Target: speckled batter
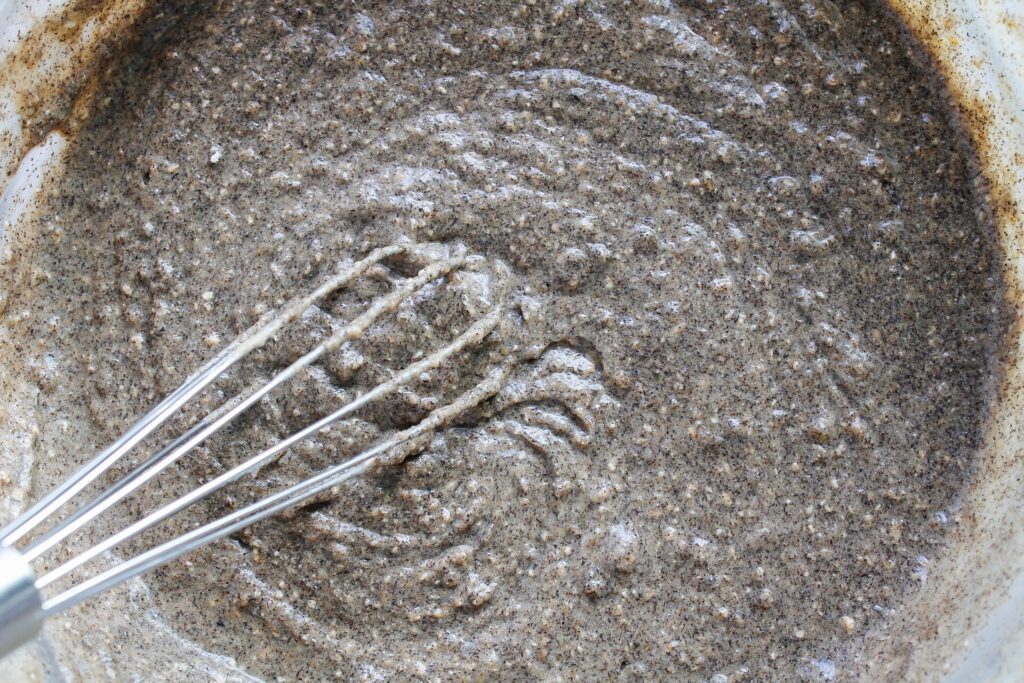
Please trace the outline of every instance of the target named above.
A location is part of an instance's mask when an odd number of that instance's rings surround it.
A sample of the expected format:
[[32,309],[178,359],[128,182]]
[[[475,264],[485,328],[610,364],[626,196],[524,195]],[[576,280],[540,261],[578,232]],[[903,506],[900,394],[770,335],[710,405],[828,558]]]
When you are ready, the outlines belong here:
[[[300,479],[411,423],[506,362],[500,392],[394,462],[277,521],[266,522],[147,577],[156,607],[173,630],[255,675],[283,680],[814,680],[840,677],[855,665],[858,638],[922,583],[956,511],[984,415],[999,310],[994,235],[944,94],[916,49],[886,13],[859,2],[428,2],[225,2],[169,3],[147,22],[139,49],[121,64],[43,214],[31,257],[19,258],[7,316],[32,350],[40,416],[48,449],[76,453],[110,438],[259,315],[314,286],[339,263],[402,240],[428,244],[438,259],[462,248],[475,255],[476,271],[430,285],[358,345],[331,356],[181,464],[159,491],[129,502],[129,513],[188,488],[320,416],[461,331],[499,300],[508,306],[496,333],[454,363],[306,444],[181,522],[185,524]],[[354,288],[327,301],[205,397],[193,416],[287,364],[419,266],[392,258]],[[40,490],[68,471],[68,460],[39,458]],[[115,656],[108,669],[130,678],[132,657]]]

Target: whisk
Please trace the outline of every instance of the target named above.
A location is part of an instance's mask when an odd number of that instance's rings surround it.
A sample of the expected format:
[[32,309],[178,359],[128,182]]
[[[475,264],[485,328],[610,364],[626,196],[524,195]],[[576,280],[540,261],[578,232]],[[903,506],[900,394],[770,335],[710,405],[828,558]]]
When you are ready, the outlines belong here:
[[[429,413],[421,421],[385,437],[367,449],[308,478],[78,581],[68,579],[92,560],[165,521],[235,481],[258,470],[291,447],[394,392],[480,343],[496,328],[504,310],[505,269],[495,263],[495,293],[470,325],[440,349],[414,355],[411,363],[337,409],[127,526],[37,577],[32,565],[86,529],[87,525],[175,463],[304,368],[360,338],[372,326],[430,284],[449,284],[458,271],[478,270],[483,260],[462,248],[408,243],[375,249],[359,261],[343,263],[331,277],[311,293],[291,301],[275,313],[267,315],[222,350],[93,459],[0,531],[0,658],[35,637],[47,619],[129,579],[240,530],[363,473],[401,446],[443,427],[460,414],[497,393],[507,373],[507,362],[489,370],[477,384]],[[390,290],[365,306],[362,312],[263,384],[229,400],[87,502],[74,506],[85,490],[236,363],[271,340],[318,302],[401,255],[422,266],[414,274],[398,279]],[[71,582],[59,592],[55,586]]]

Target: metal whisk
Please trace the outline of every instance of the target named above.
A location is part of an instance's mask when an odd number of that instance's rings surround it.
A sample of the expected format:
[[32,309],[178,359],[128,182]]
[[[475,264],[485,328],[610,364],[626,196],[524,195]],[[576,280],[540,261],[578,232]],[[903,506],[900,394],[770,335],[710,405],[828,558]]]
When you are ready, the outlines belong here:
[[[169,562],[201,546],[234,533],[362,473],[402,445],[438,429],[468,409],[496,394],[507,374],[507,364],[493,368],[477,385],[432,411],[418,423],[382,439],[373,446],[302,481],[57,591],[53,588],[95,558],[154,527],[247,474],[254,473],[289,448],[446,363],[455,355],[479,344],[496,328],[504,310],[504,285],[498,283],[496,301],[446,346],[419,358],[380,383],[323,417],[54,567],[37,578],[32,565],[79,533],[98,517],[175,463],[275,389],[321,358],[360,338],[369,328],[433,282],[448,282],[459,270],[473,270],[480,261],[460,247],[448,249],[433,245],[404,244],[376,249],[358,262],[343,264],[333,276],[307,296],[297,298],[272,315],[267,315],[226,347],[98,455],[0,532],[0,658],[35,637],[46,619],[146,571]],[[422,268],[367,305],[361,313],[258,388],[238,395],[146,459],[143,463],[61,519],[59,513],[131,451],[233,365],[274,338],[286,326],[298,320],[307,309],[334,292],[349,285],[375,267],[399,256],[416,256]],[[496,265],[497,280],[504,282],[504,267]]]

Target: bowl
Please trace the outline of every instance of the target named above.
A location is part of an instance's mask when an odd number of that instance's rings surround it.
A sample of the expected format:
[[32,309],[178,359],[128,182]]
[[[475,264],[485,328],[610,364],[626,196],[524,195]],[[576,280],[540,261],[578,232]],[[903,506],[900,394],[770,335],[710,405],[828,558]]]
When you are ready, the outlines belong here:
[[[927,584],[902,602],[893,615],[865,635],[866,643],[846,669],[855,680],[956,681],[1016,681],[1024,667],[1024,367],[1024,331],[1016,320],[1009,332],[998,373],[998,391],[991,408],[971,482],[964,493],[962,521],[950,535],[945,552],[929,568]],[[0,0],[0,264],[16,258],[32,222],[25,219],[39,190],[59,173],[65,152],[97,98],[97,70],[104,68],[104,55],[118,48],[149,4],[143,0],[101,0],[90,2]],[[944,78],[974,145],[991,194],[1004,262],[1007,301],[1019,308],[1024,294],[1024,17],[1024,7],[1011,0],[890,0],[889,5],[930,53]],[[26,504],[24,489],[32,474],[26,454],[33,435],[22,411],[32,397],[7,376],[0,376],[0,389],[8,404],[0,430],[0,470],[9,474],[11,490],[0,496],[0,518],[9,518]],[[62,680],[53,645],[62,636],[50,633],[6,661],[0,680]],[[102,599],[95,609],[121,615],[113,619],[109,633],[130,638],[133,628],[153,628],[144,583],[135,582],[124,597]],[[233,679],[231,660],[211,660],[209,672]],[[174,666],[151,654],[151,669],[173,680]],[[0,290],[0,311],[7,294]]]

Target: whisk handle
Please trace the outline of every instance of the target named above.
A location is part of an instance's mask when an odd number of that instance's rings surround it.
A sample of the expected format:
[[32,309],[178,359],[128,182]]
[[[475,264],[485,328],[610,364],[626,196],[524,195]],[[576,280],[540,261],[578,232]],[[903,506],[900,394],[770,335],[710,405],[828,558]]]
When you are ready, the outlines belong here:
[[42,597],[35,585],[35,579],[31,568],[20,552],[13,548],[0,546],[0,659],[32,639],[39,633],[45,616],[42,606]]

